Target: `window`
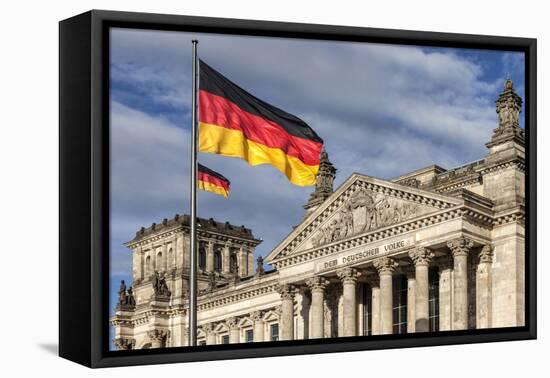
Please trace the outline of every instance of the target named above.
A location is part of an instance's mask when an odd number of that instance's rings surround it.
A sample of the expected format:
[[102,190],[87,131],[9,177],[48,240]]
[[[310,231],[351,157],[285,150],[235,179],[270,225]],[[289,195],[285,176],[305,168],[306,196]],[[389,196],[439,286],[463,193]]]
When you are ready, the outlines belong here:
[[214,256],[214,270],[218,272],[220,272],[222,269],[222,259],[221,252],[219,249],[215,251]]
[[407,333],[407,297],[408,291],[407,280],[406,275],[400,274],[402,275],[394,275],[393,278],[393,334],[398,334]]
[[237,257],[235,253],[232,253],[230,256],[230,272],[232,273],[236,273],[237,271]]
[[221,343],[224,344],[229,344],[229,335],[225,335],[221,336]]
[[206,251],[204,245],[201,245],[199,248],[198,264],[200,269],[205,270],[206,268]]
[[198,343],[199,346],[203,346],[206,345],[206,341],[204,340],[200,340]]
[[151,257],[149,256],[147,256],[145,262],[145,277],[147,278],[152,274],[151,265]]
[[254,341],[253,332],[253,330],[251,329],[245,331],[245,342],[249,343]]
[[439,331],[439,276],[438,267],[431,267],[429,270],[429,331],[434,332]]
[[362,284],[363,302],[362,300],[363,306],[363,335],[367,336],[368,335],[372,335],[372,292],[371,287],[365,284]]
[[273,341],[278,341],[279,339],[279,324],[277,323],[270,325],[270,340]]
[[159,271],[163,270],[162,267],[162,252],[158,252],[157,254],[156,261],[156,270]]

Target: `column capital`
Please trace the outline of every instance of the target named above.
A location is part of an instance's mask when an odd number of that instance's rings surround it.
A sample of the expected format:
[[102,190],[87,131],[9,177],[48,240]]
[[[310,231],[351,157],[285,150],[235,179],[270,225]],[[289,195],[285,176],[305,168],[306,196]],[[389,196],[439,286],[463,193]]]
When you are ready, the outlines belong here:
[[342,284],[354,284],[357,282],[357,278],[362,274],[357,269],[349,267],[348,267],[340,269],[336,272],[338,277],[342,282]]
[[394,259],[387,257],[381,257],[373,261],[373,265],[377,270],[379,274],[392,274],[398,266],[398,264]]
[[206,335],[210,334],[214,331],[215,325],[212,323],[207,323],[203,325],[202,324],[202,329]]
[[447,241],[447,246],[451,251],[453,257],[460,256],[467,256],[470,250],[473,246],[473,242],[470,238],[463,237],[462,237]]
[[409,256],[412,260],[415,266],[425,266],[429,265],[434,256],[433,252],[431,252],[428,248],[422,247],[417,247],[409,251]]
[[492,263],[493,259],[493,246],[489,244],[487,244],[482,247],[479,253],[479,263]]
[[170,331],[161,329],[155,329],[147,332],[148,337],[152,340],[156,340],[161,341],[170,336]]
[[250,317],[254,322],[258,322],[263,320],[263,315],[264,315],[262,311],[254,311],[250,313]]
[[279,284],[276,288],[275,290],[280,294],[282,300],[283,299],[289,299],[293,300],[296,293],[296,289],[294,285],[290,284]]
[[225,322],[227,326],[230,330],[238,329],[238,319],[235,317],[228,317]]
[[315,276],[306,280],[306,284],[310,289],[312,291],[318,291],[316,290],[324,291],[329,282],[327,279],[321,276]]

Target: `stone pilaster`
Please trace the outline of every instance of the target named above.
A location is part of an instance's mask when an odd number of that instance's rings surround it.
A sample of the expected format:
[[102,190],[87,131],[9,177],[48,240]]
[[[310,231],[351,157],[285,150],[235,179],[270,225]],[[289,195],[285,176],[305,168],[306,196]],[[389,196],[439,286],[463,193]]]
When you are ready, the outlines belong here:
[[415,332],[429,332],[429,278],[428,271],[429,265],[434,255],[431,251],[423,247],[419,247],[410,251],[409,255],[415,266],[415,277],[416,281],[415,298]]
[[168,330],[159,329],[155,329],[147,332],[148,337],[151,342],[151,348],[158,348],[165,347],[168,338],[170,333]]
[[467,278],[468,256],[470,250],[473,246],[473,240],[464,237],[462,237],[447,242],[447,246],[451,251],[453,258],[453,330],[462,330],[468,328],[468,283]]
[[357,336],[357,304],[356,293],[357,279],[360,275],[360,272],[353,268],[344,268],[337,271],[337,274],[342,283],[343,291],[343,336]]
[[229,342],[232,344],[236,344],[240,342],[240,332],[238,324],[238,319],[234,317],[229,317],[231,318],[226,319],[226,324],[229,330]]
[[254,342],[263,342],[264,340],[264,328],[263,313],[260,311],[255,311],[250,314],[250,316],[254,323],[253,329],[254,337]]
[[210,323],[206,324],[202,326],[204,332],[206,336],[206,345],[215,345],[216,343],[216,334],[214,330],[214,324]]
[[135,348],[135,339],[131,338],[117,338],[113,340],[116,350],[131,350]]
[[452,273],[453,261],[450,256],[444,256],[436,260],[439,268],[439,330],[443,331],[452,330],[452,311],[453,307],[452,302]]
[[277,290],[281,297],[281,340],[290,340],[294,339],[294,299],[296,291],[295,286],[288,284],[278,285]]
[[214,270],[214,245],[213,241],[210,240],[207,245],[206,252],[206,271],[209,272],[213,272]]
[[240,277],[246,277],[248,274],[247,264],[248,265],[247,251],[245,247],[241,246],[238,253],[238,273]]
[[311,324],[312,322],[311,331],[311,338],[324,338],[324,296],[326,287],[328,284],[328,280],[320,276],[316,276],[305,281],[311,292]]
[[380,282],[380,334],[391,334],[393,330],[393,293],[392,276],[398,264],[394,259],[387,257],[382,257],[375,260],[373,263],[379,274]]
[[493,257],[493,247],[490,245],[484,245],[479,253],[479,263],[477,268],[476,277],[476,324],[477,328],[490,328],[492,325],[492,297],[491,293],[492,281],[492,273],[491,273]]
[[407,282],[407,333],[415,333],[415,323],[416,313],[415,309],[416,293],[416,284],[415,271],[414,267],[411,267],[406,270]]

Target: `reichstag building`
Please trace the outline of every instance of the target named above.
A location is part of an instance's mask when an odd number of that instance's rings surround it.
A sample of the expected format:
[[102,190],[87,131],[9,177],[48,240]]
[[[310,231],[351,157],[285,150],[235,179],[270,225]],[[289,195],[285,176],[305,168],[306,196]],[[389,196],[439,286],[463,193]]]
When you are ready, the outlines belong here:
[[[421,332],[523,326],[525,311],[524,283],[525,255],[525,136],[519,122],[522,100],[516,93],[511,81],[507,80],[496,102],[498,125],[487,138],[487,153],[480,160],[448,170],[434,165],[386,181],[355,172],[334,190],[335,168],[323,151],[317,185],[307,204],[303,220],[264,260],[254,261],[254,249],[261,241],[246,227],[210,219],[199,219],[198,343],[203,345]],[[125,244],[133,255],[132,288],[121,282],[115,314],[110,320],[115,335],[113,342],[116,349],[135,349],[186,346],[188,335],[189,216],[177,215],[137,231],[133,239]]]

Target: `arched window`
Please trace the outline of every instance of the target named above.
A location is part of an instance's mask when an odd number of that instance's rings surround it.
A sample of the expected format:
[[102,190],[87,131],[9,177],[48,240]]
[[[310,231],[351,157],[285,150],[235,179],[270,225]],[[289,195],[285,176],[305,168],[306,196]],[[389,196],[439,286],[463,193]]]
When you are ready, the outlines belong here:
[[151,265],[151,257],[149,256],[147,256],[145,262],[145,277],[148,278],[152,274]]
[[157,254],[156,261],[156,270],[158,271],[165,270],[163,269],[162,258],[162,252],[158,252]]
[[215,251],[214,256],[214,270],[218,272],[220,272],[222,269],[222,257],[221,252],[219,249]]
[[236,273],[238,268],[237,265],[237,257],[236,253],[232,253],[230,256],[230,272],[232,273]]
[[206,268],[206,250],[203,244],[199,248],[198,264],[200,269],[205,270]]
[[169,259],[167,263],[167,267],[168,266],[172,267],[174,262],[173,257],[174,257],[173,253],[173,249],[171,247],[168,252],[168,259]]

